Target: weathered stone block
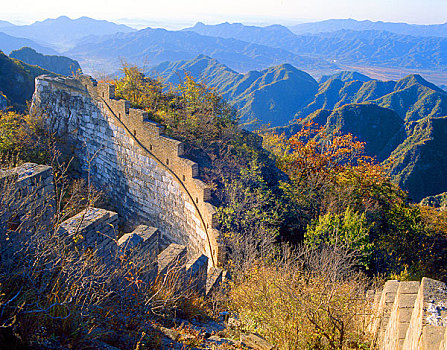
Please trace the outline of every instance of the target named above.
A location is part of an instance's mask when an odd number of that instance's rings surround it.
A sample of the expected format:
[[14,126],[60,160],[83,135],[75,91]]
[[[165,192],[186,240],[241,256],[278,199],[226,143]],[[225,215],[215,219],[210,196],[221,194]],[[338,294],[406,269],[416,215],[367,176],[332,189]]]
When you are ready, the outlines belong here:
[[158,255],[158,275],[164,275],[170,271],[168,270],[175,269],[180,269],[185,263],[185,259],[187,251],[185,246],[172,243],[164,250]]
[[221,285],[223,281],[223,270],[219,268],[216,268],[211,266],[208,271],[207,276],[206,289],[206,293],[207,295],[218,289]]
[[208,263],[208,259],[204,254],[198,253],[191,259],[187,262],[186,267],[186,281],[197,293],[205,295],[206,291],[207,275]]

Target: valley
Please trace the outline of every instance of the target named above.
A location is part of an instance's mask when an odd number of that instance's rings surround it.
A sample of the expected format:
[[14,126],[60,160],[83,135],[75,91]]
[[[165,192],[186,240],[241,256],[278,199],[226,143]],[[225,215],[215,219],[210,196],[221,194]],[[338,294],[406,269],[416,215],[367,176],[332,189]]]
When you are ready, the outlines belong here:
[[[376,350],[447,350],[447,24],[373,21],[373,10],[385,9],[384,18],[394,13],[388,0],[378,0],[367,5],[352,2],[349,11],[365,6],[369,20],[331,19],[301,23],[278,15],[287,8],[287,16],[298,16],[298,2],[228,1],[137,1],[131,4],[78,1],[70,5],[41,0],[58,18],[38,17],[51,11],[26,4],[36,12],[32,21],[19,24],[10,15],[0,19],[0,349],[50,350],[55,349],[133,350],[160,349],[234,350],[351,349]],[[318,9],[314,18],[325,18],[323,12],[351,14],[338,3],[317,0],[304,5]],[[132,27],[122,23],[165,23],[149,17],[166,4],[172,17],[163,28]],[[264,13],[267,5],[269,20],[238,21],[230,12]],[[411,3],[396,4],[401,19]],[[189,23],[179,30],[168,30],[174,22]],[[65,8],[69,16],[79,12],[86,16],[72,19],[58,9]],[[209,4],[220,3],[210,12]]]

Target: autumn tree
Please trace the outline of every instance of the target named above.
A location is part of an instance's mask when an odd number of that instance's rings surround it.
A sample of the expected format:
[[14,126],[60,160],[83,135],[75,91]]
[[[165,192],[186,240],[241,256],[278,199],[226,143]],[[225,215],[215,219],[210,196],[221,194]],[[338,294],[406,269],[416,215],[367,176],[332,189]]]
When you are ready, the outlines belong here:
[[389,185],[389,180],[382,168],[374,163],[373,159],[364,155],[364,143],[357,141],[352,135],[326,134],[325,129],[313,123],[306,123],[298,133],[288,138],[284,135],[280,135],[273,133],[264,133],[264,146],[276,156],[276,165],[288,176],[288,181],[283,181],[282,186],[289,203],[289,211],[293,218],[292,222],[298,223],[298,230],[304,231],[307,226],[314,220],[328,212],[342,214],[348,205],[357,211],[364,211],[373,206],[376,194],[373,190],[374,186]]
[[42,117],[37,115],[22,114],[12,111],[0,111],[0,165],[7,165],[9,166],[24,162],[33,162],[42,163],[49,161],[53,139],[46,127]]
[[287,207],[284,214],[286,229],[283,229],[283,239],[294,242],[305,241],[311,246],[342,244],[346,248],[357,251],[360,264],[366,267],[370,266],[374,272],[399,273],[405,269],[415,276],[417,271],[424,271],[425,275],[440,278],[446,275],[446,271],[435,267],[444,264],[447,259],[446,214],[415,204],[410,204],[405,192],[392,182],[385,169],[371,158],[364,155],[364,143],[358,141],[351,135],[327,134],[324,128],[307,122],[298,133],[289,138],[272,133],[264,133],[264,144],[276,157],[276,164],[289,178],[281,183],[286,199]]

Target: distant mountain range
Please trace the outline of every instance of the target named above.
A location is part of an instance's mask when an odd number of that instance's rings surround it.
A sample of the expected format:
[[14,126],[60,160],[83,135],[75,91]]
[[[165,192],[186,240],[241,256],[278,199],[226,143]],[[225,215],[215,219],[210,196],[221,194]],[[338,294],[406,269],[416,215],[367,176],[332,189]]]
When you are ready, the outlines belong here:
[[43,46],[29,39],[23,38],[17,38],[6,34],[1,32],[3,28],[0,28],[0,50],[7,54],[14,50],[17,50],[23,47],[31,47],[36,50],[45,54],[57,54],[56,51],[47,46]]
[[384,31],[374,30],[355,31],[351,30],[340,30],[327,33],[296,35],[285,27],[278,25],[263,27],[244,26],[238,23],[233,24],[227,23],[215,25],[206,25],[199,23],[185,31],[193,31],[204,35],[227,38],[235,38],[256,44],[285,49],[296,54],[322,58],[337,64],[348,64],[427,69],[444,69],[447,65],[447,38],[433,37],[415,37],[408,35],[402,35]]
[[232,38],[223,38],[201,35],[197,33],[188,31],[169,31],[162,29],[155,29],[147,28],[134,33],[119,33],[112,36],[99,38],[81,43],[65,53],[69,56],[78,59],[81,63],[95,60],[112,62],[116,70],[120,67],[120,63],[123,58],[128,61],[140,65],[155,65],[165,61],[190,60],[200,54],[209,55],[233,69],[240,71],[246,71],[264,68],[275,64],[288,63],[303,69],[324,69],[328,70],[335,69],[336,66],[322,59],[300,56],[284,49],[250,43]]
[[37,52],[31,48],[27,47],[23,47],[22,49],[13,51],[8,55],[12,58],[20,59],[21,61],[31,65],[36,65],[49,71],[66,76],[70,76],[80,72],[81,70],[80,66],[78,62],[67,57],[62,56],[48,55],[44,55]]
[[313,34],[327,32],[332,32],[340,30],[347,30],[360,31],[371,30],[386,31],[397,34],[425,37],[433,36],[442,37],[447,37],[447,23],[435,25],[416,25],[404,23],[383,22],[381,21],[374,22],[369,20],[359,21],[352,19],[330,19],[330,20],[308,23],[304,23],[288,27],[292,32],[299,35],[304,34]]
[[[284,132],[288,135],[294,134],[300,129],[303,122],[310,120],[324,126],[329,133],[336,131],[353,133],[360,141],[366,142],[366,153],[390,165],[391,174],[400,185],[409,192],[412,199],[418,201],[427,196],[447,191],[447,169],[431,171],[440,162],[447,165],[447,147],[443,147],[447,136],[443,128],[447,123],[447,93],[435,85],[427,81],[417,74],[410,75],[398,81],[383,81],[375,80],[356,72],[340,72],[331,76],[323,76],[318,84],[311,76],[287,64],[276,66],[260,71],[254,71],[244,74],[237,73],[214,59],[202,55],[190,61],[166,62],[154,68],[151,75],[157,75],[168,83],[176,84],[188,73],[200,81],[213,87],[238,108],[243,122],[258,120],[262,123],[268,123],[279,132]],[[295,122],[293,118],[302,118]]]
[[[47,19],[43,21],[34,23],[30,25],[19,25],[21,26],[12,25],[0,27],[0,31],[15,37],[26,38],[32,40],[41,45],[47,45],[60,52],[64,51],[74,46],[79,40],[88,36],[98,36],[114,34],[118,32],[132,32],[136,30],[124,25],[119,25],[112,22],[84,17],[76,19],[72,19],[62,16],[55,19]],[[27,45],[39,51],[35,46]]]

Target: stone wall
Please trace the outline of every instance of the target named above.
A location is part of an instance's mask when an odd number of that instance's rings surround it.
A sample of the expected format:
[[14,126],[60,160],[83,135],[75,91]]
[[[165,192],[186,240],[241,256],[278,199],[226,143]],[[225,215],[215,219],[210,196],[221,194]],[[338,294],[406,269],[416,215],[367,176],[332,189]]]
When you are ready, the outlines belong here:
[[118,217],[117,213],[98,208],[88,208],[73,217],[63,222],[57,230],[57,234],[61,237],[65,237],[67,242],[75,244],[78,248],[85,249],[89,248],[95,251],[99,256],[104,257],[112,256],[115,258],[117,251],[118,223]]
[[423,278],[421,282],[413,281],[387,281],[383,289],[376,294],[376,303],[373,309],[370,331],[373,333],[374,339],[371,349],[422,350],[446,350],[447,328],[447,285],[442,282],[427,278]]
[[210,198],[210,189],[198,178],[199,168],[197,164],[183,157],[183,143],[163,135],[163,127],[148,120],[145,112],[131,108],[129,101],[115,99],[113,85],[97,82],[84,75],[78,80],[70,78],[54,78],[42,76],[36,79],[36,89],[33,99],[33,109],[42,111],[47,115],[49,124],[63,140],[69,140],[74,152],[80,161],[84,172],[89,174],[95,185],[107,194],[113,207],[124,221],[136,224],[145,224],[158,228],[164,240],[188,246],[188,251],[204,253],[215,267],[222,258],[222,251],[219,241],[215,208],[208,202]]
[[13,254],[20,250],[25,251],[33,243],[31,237],[43,233],[50,232],[53,226],[53,218],[55,211],[55,192],[51,167],[47,166],[30,163],[26,163],[19,167],[8,170],[0,170],[0,259],[3,264],[7,264],[11,259]]
[[[139,278],[153,284],[158,277],[168,277],[177,281],[179,290],[184,292],[192,289],[203,295],[211,293],[224,282],[224,273],[221,269],[210,266],[208,271],[208,257],[200,253],[190,255],[186,246],[172,243],[166,246],[166,242],[160,239],[159,229],[140,224],[131,233],[124,233],[118,240],[118,213],[99,208],[89,207],[61,223],[58,223],[55,202],[55,192],[51,167],[28,163],[14,169],[0,170],[0,264],[4,273],[18,273],[17,268],[31,265],[37,260],[45,259],[45,271],[51,271],[53,264],[61,258],[60,251],[72,256],[71,259],[79,259],[82,255],[91,259],[94,255],[98,258],[96,267],[103,267],[112,272],[132,264],[137,264]],[[119,279],[127,279],[127,275],[123,274]]]

